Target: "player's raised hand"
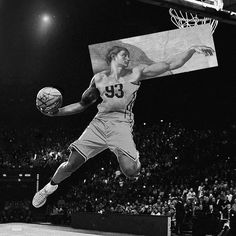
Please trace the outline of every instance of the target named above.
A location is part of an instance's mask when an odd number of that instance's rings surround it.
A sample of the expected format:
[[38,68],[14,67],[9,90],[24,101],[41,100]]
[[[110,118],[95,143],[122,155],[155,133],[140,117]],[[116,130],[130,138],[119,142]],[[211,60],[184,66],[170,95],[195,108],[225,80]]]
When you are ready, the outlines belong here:
[[193,46],[190,48],[194,49],[196,53],[200,54],[204,54],[206,56],[211,56],[213,55],[215,51],[210,47],[204,45],[200,45],[198,46]]

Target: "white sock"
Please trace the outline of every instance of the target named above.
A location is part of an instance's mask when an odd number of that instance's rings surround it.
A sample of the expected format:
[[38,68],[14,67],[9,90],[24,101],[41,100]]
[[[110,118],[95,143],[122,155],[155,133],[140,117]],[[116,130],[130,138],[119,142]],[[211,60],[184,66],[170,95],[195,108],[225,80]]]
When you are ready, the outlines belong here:
[[56,190],[58,187],[58,185],[53,185],[49,182],[45,187],[48,192],[52,192]]

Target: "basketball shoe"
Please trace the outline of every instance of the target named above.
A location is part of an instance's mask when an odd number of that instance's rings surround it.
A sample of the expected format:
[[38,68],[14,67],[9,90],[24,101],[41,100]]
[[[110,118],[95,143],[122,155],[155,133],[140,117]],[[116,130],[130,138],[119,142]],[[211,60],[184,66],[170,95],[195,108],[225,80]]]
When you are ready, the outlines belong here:
[[32,201],[32,205],[36,208],[38,208],[44,205],[47,199],[48,195],[52,194],[58,187],[58,185],[51,185],[50,182],[46,185],[39,191],[35,194]]

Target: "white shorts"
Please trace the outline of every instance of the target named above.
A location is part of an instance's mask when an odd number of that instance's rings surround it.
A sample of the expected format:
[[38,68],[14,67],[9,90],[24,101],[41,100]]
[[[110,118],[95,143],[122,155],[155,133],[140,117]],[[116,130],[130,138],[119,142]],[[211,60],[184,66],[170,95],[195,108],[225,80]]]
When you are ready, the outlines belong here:
[[73,142],[69,147],[70,151],[73,147],[77,151],[84,157],[86,161],[91,158],[108,148],[118,156],[121,150],[123,155],[125,155],[135,161],[139,160],[139,154],[136,148],[136,146],[133,140],[132,127],[130,123],[117,120],[106,120],[94,118],[79,138],[79,139]]

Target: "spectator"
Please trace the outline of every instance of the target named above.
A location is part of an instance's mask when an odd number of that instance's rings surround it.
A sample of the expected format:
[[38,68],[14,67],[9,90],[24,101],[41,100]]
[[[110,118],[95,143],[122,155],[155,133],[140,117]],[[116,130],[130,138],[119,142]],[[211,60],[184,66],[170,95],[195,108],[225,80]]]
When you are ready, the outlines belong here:
[[185,214],[185,210],[183,200],[182,201],[181,197],[178,197],[175,207],[176,211],[176,234],[182,234],[183,232],[183,227]]
[[230,218],[229,223],[230,221],[229,225],[230,229],[230,236],[235,236],[236,234],[236,204],[233,204],[231,209],[230,212]]

